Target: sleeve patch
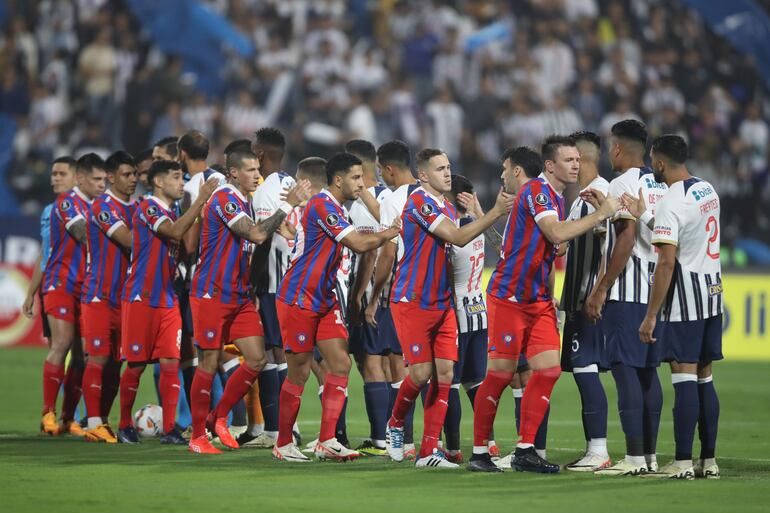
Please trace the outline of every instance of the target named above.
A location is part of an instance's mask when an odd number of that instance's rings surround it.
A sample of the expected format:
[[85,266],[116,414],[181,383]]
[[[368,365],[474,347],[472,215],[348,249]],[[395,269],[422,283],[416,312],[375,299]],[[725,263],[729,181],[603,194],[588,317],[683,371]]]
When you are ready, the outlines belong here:
[[232,215],[233,214],[237,211],[237,207],[235,203],[231,202],[227,202],[225,206],[225,212]]
[[336,214],[327,214],[325,221],[328,226],[333,227],[338,225],[339,223],[339,216]]
[[537,194],[535,198],[535,202],[539,205],[543,206],[547,204],[548,203],[548,199],[546,195],[542,192]]

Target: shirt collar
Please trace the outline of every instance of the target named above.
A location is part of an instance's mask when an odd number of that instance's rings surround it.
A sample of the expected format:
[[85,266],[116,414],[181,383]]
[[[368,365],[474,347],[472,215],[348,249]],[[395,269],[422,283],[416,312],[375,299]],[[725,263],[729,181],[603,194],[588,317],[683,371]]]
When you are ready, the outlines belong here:
[[557,196],[561,198],[562,194],[558,192],[548,179],[545,173],[544,172],[539,175],[539,178],[542,178],[545,183],[550,187]]
[[73,189],[76,195],[77,195],[82,199],[88,203],[90,204],[92,202],[76,185]]
[[324,188],[325,189],[322,189],[320,193],[324,194],[328,197],[338,206],[342,207],[342,206],[328,189]]
[[241,201],[246,202],[246,200],[242,193],[232,184],[230,183],[225,183],[221,185],[215,190],[215,193],[221,190],[229,190],[233,192]]
[[445,198],[441,199],[435,196],[423,187],[418,188],[423,191],[426,195],[434,200],[441,208],[445,208]]
[[113,193],[111,189],[108,189],[105,193],[115,200],[120,203],[127,206],[131,204],[131,201],[127,202],[124,201],[119,198]]
[[147,199],[152,200],[159,204],[159,205],[167,211],[171,210],[169,206],[162,200],[156,196],[152,195],[150,195]]

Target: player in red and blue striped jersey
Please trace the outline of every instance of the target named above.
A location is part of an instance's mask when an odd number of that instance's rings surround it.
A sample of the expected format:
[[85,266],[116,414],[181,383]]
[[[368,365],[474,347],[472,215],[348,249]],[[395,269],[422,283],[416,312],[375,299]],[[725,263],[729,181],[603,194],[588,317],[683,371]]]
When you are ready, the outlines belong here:
[[[214,454],[222,452],[211,445],[206,434],[205,425],[228,447],[235,449],[240,446],[228,431],[227,420],[229,411],[250,390],[266,362],[263,327],[254,302],[254,294],[249,280],[250,270],[250,258],[256,245],[265,242],[279,228],[293,208],[309,198],[309,184],[301,182],[288,191],[285,203],[273,215],[257,224],[254,219],[249,196],[256,190],[260,180],[259,161],[252,151],[236,151],[227,156],[227,183],[219,187],[206,204],[202,213],[198,255],[190,290],[195,342],[202,354],[191,388],[192,436],[189,445],[190,452]],[[211,387],[222,353],[223,344],[234,343],[243,357],[243,362],[228,379],[221,398],[214,411],[209,412],[211,401]]]
[[410,194],[401,216],[402,224],[400,235],[403,241],[404,253],[399,261],[392,289],[391,300],[392,315],[405,359],[409,365],[408,374],[401,385],[388,425],[386,447],[392,459],[402,461],[404,457],[404,421],[421,388],[430,380],[430,386],[424,402],[424,432],[416,467],[434,467],[457,468],[456,464],[449,462],[438,449],[438,439],[444,423],[457,353],[458,338],[451,275],[449,244],[463,247],[490,227],[498,217],[506,215],[514,198],[501,190],[494,208],[480,219],[459,227],[455,223],[456,213],[454,207],[444,199],[443,193],[451,191],[451,173],[449,160],[443,151],[436,149],[423,149],[415,156],[421,186]]
[[[487,376],[478,391],[474,414],[474,455],[487,455],[487,443],[502,392],[510,384],[517,367],[520,353],[524,351],[533,374],[528,383],[522,399],[519,440],[511,465],[517,470],[550,473],[558,472],[559,466],[548,462],[537,454],[534,447],[535,438],[548,406],[553,387],[560,374],[560,340],[549,278],[558,245],[592,229],[598,223],[614,215],[620,205],[617,198],[601,198],[603,202],[598,211],[574,221],[564,221],[564,203],[561,195],[566,185],[577,181],[579,168],[579,153],[572,138],[552,135],[543,142],[544,173],[523,186],[518,193],[504,232],[501,256],[487,288],[489,322],[489,362]],[[484,466],[480,460],[473,470],[499,471],[489,460]]]
[[83,338],[87,362],[83,378],[83,394],[88,417],[86,440],[117,443],[117,439],[107,423],[109,412],[118,390],[120,377],[120,299],[130,258],[132,219],[138,203],[130,200],[138,181],[134,158],[124,150],[112,154],[105,163],[110,189],[93,201],[87,215],[88,257],[81,303]]
[[322,418],[318,444],[314,454],[320,459],[346,460],[358,457],[360,453],[345,448],[335,437],[335,428],[346,397],[350,363],[347,340],[348,335],[335,293],[335,284],[344,246],[359,254],[379,247],[398,234],[398,222],[382,232],[370,234],[357,232],[347,219],[347,212],[341,203],[358,199],[363,187],[362,161],[350,153],[338,153],[326,163],[327,188],[311,198],[304,209],[295,239],[296,243],[289,268],[278,287],[277,298],[277,309],[282,338],[287,355],[288,373],[280,394],[279,436],[273,451],[275,459],[287,461],[308,461],[307,457],[298,450],[292,439],[292,429],[299,410],[302,393],[310,372],[314,347],[318,347],[327,368],[322,399]]
[[[58,196],[54,204],[50,230],[50,255],[43,275],[44,306],[51,328],[50,348],[43,368],[43,393],[44,403],[41,427],[43,432],[54,435],[64,431],[83,437],[84,432],[77,423],[73,421],[75,408],[80,399],[83,368],[82,348],[80,341],[80,299],[86,265],[86,217],[90,201],[104,192],[105,180],[104,162],[97,154],[89,153],[79,159],[76,166],[76,178],[78,185],[71,190]],[[62,411],[62,426],[57,426],[55,412],[57,393],[63,381],[65,390]],[[65,377],[64,366],[66,356],[72,347],[72,358]]]
[[121,300],[121,349],[127,365],[120,382],[120,422],[118,434],[119,442],[138,443],[138,438],[131,414],[142,372],[149,361],[158,359],[161,367],[160,388],[163,412],[163,435],[160,443],[188,445],[174,425],[180,387],[178,375],[181,339],[181,318],[173,285],[179,242],[198,216],[203,206],[217,185],[215,180],[202,184],[199,196],[187,212],[178,219],[171,205],[183,196],[183,174],[179,163],[170,161],[154,161],[149,171],[148,180],[154,193],[141,201],[133,217],[131,261]]

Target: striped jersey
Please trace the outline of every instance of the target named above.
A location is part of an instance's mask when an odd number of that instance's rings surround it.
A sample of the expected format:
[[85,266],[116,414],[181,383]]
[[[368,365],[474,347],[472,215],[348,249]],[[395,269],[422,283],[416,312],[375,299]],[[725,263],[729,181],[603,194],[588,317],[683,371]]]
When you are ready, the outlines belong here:
[[487,294],[503,300],[525,303],[552,300],[552,292],[549,286],[549,277],[558,248],[544,236],[537,224],[539,220],[549,216],[557,216],[559,220],[564,220],[564,199],[542,175],[527,182],[520,190],[516,197],[505,227],[500,258],[487,286]]
[[[602,242],[606,233],[606,223],[601,223],[589,231],[569,241],[568,246],[565,279],[560,302],[560,309],[567,312],[575,312],[580,311],[586,298],[594,286],[600,269],[601,261]],[[594,212],[594,208],[578,196],[573,203],[567,216],[568,220],[575,221]],[[609,189],[609,182],[598,175],[589,185],[580,192],[590,189],[601,191],[606,197]]]
[[[481,234],[464,246],[451,246],[451,260],[453,276],[456,312],[459,332],[464,333],[481,330],[487,328],[487,313],[483,293],[482,282],[485,254],[485,236]],[[467,215],[458,220],[458,225],[461,227],[475,220],[471,216]]]
[[121,300],[131,302],[142,301],[155,308],[169,308],[177,305],[177,299],[173,286],[173,282],[178,250],[178,242],[159,237],[157,230],[166,221],[176,221],[177,215],[174,208],[155,196],[151,196],[140,201],[133,218],[131,262]]
[[243,304],[251,301],[251,286],[249,280],[249,263],[254,244],[236,235],[231,229],[238,220],[246,218],[253,222],[253,216],[250,203],[231,183],[220,186],[212,195],[203,209],[201,217],[201,227],[198,258],[193,274],[190,293],[192,297],[209,299],[214,298],[223,303],[230,304]]
[[[394,220],[401,217],[408,198],[410,194],[420,187],[419,182],[398,186],[391,194],[384,198],[380,206],[380,216],[381,230],[385,230],[391,226]],[[391,242],[397,244],[396,255],[394,259],[392,272],[390,277],[383,287],[379,303],[380,308],[389,308],[391,298],[392,286],[398,264],[404,253],[404,247],[401,234]]]
[[399,259],[392,289],[391,302],[419,302],[419,308],[426,310],[444,310],[454,307],[452,287],[449,243],[433,235],[436,228],[446,219],[454,223],[457,217],[454,207],[443,199],[438,199],[420,186],[409,195],[401,217],[402,225],[400,233],[403,244],[403,256]]
[[676,244],[676,264],[670,287],[662,311],[663,319],[667,321],[688,321],[704,319],[721,315],[723,311],[723,291],[720,260],[720,200],[712,184],[694,177],[673,184],[657,204],[652,241],[655,245]]
[[42,212],[40,221],[41,247],[42,252],[40,265],[41,271],[44,271],[50,254],[50,231],[52,210],[54,205],[53,203],[46,206]]
[[121,226],[132,229],[133,215],[139,203],[133,201],[125,202],[114,196],[109,190],[93,201],[87,217],[88,252],[84,286],[81,301],[85,303],[98,302],[107,300],[112,307],[119,307],[123,286],[131,256],[118,244],[109,237]]
[[[624,268],[610,289],[607,299],[614,301],[632,302],[647,304],[650,291],[650,285],[657,259],[657,253],[651,242],[652,233],[647,227],[635,222],[635,243],[631,255]],[[644,199],[649,211],[654,214],[657,202],[666,193],[667,187],[664,183],[656,183],[651,168],[631,168],[610,182],[609,195],[620,198],[624,192],[637,197],[641,188]],[[608,237],[606,255],[611,255],[613,250],[616,238],[615,229],[611,222]],[[624,206],[616,214],[613,220],[622,219],[636,220]]]
[[342,239],[355,230],[349,223],[346,210],[329,191],[323,189],[320,193],[310,198],[304,210],[295,238],[295,245],[288,270],[279,285],[277,298],[287,304],[316,312],[328,312],[336,303],[335,287],[338,269],[342,259]]
[[[349,216],[350,222],[358,233],[369,234],[377,233],[382,230],[380,222],[374,218],[362,200],[358,199],[350,205]],[[360,256],[348,248],[343,251],[349,255],[349,269],[345,269],[345,257],[338,273],[338,296],[343,295],[344,300],[339,300],[344,312],[348,311],[345,308],[348,294],[352,288],[357,277],[360,261]],[[367,189],[373,195],[380,205],[385,199],[393,193],[385,186],[375,186]],[[363,301],[364,308],[370,303],[373,287],[374,275],[372,275],[365,290]]]
[[[277,211],[281,203],[281,194],[284,189],[292,187],[296,183],[294,178],[283,172],[270,174],[252,195],[252,204],[255,217],[257,222],[267,219]],[[267,292],[276,293],[278,285],[287,269],[291,258],[291,253],[288,241],[276,231],[272,237],[269,247],[266,274],[260,281],[266,282]]]
[[89,199],[76,187],[71,190],[58,196],[54,203],[53,211],[50,220],[50,251],[43,278],[43,292],[50,291],[62,288],[68,293],[80,297],[85,272],[86,256],[86,244],[80,244],[70,235],[67,229],[77,222],[85,220],[89,206]]

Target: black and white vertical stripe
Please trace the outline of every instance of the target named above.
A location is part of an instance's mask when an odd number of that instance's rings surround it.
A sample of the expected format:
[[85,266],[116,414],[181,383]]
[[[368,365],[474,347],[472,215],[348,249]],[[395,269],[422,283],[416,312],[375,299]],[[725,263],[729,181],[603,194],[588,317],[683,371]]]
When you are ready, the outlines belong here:
[[468,333],[487,329],[487,314],[483,294],[480,293],[475,296],[466,296],[459,298],[456,311],[459,333]]
[[[608,300],[640,303],[647,304],[650,295],[652,278],[654,274],[655,262],[646,260],[632,253],[625,266],[610,289],[608,296]],[[615,227],[610,223],[608,234],[607,254],[609,259],[613,253],[616,241]],[[639,226],[629,227],[638,230]],[[648,227],[643,227],[646,231]]]
[[662,311],[662,318],[667,321],[687,321],[702,320],[723,314],[722,303],[722,290],[721,273],[702,273],[684,270],[677,260]]
[[[601,249],[601,237],[592,230],[569,242],[567,257],[565,280],[560,303],[562,310],[572,312],[581,310],[584,302],[588,294],[592,289],[596,281],[602,261]],[[589,215],[589,205],[579,199],[579,218]]]

